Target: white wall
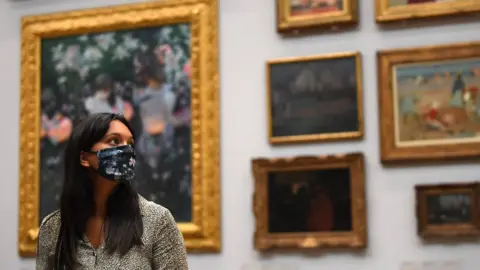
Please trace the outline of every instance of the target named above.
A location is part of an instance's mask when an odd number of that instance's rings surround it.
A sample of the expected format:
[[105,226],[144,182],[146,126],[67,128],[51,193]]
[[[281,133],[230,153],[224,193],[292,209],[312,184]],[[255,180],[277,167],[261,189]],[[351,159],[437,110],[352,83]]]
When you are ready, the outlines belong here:
[[[274,0],[220,0],[221,144],[223,250],[221,254],[211,255],[189,255],[190,268],[194,270],[238,270],[249,264],[276,265],[272,269],[282,270],[282,266],[294,266],[298,270],[351,270],[385,270],[398,269],[402,261],[449,260],[462,260],[466,270],[478,269],[480,262],[480,246],[469,244],[450,246],[422,246],[415,234],[414,196],[413,187],[416,183],[427,183],[480,180],[478,165],[464,165],[391,169],[383,169],[379,162],[379,155],[375,53],[379,49],[468,41],[480,38],[480,23],[460,23],[443,26],[384,31],[379,31],[374,22],[373,0],[361,0],[361,30],[344,33],[316,35],[301,38],[283,39],[275,33]],[[250,158],[256,156],[284,156],[358,151],[365,151],[367,158],[367,184],[369,249],[364,257],[345,254],[326,254],[322,256],[281,255],[263,258],[253,250],[252,237],[254,222],[251,210],[252,178],[250,170]],[[265,77],[264,64],[267,59],[344,51],[359,50],[363,53],[366,138],[361,142],[353,142],[282,147],[271,148],[266,139]],[[20,19],[23,15],[132,2],[127,0],[28,0],[15,2],[1,0],[0,5],[0,67],[2,95],[0,107],[4,127],[0,135],[1,149],[0,176],[0,216],[2,220],[0,234],[0,270],[34,269],[34,260],[21,260],[17,255],[19,114]]]

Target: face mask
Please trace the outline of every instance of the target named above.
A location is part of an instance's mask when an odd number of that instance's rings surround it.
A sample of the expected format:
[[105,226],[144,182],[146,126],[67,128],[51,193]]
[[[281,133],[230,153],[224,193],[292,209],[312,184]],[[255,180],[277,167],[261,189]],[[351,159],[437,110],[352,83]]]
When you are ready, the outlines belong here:
[[103,149],[96,152],[98,159],[99,168],[98,169],[98,174],[103,177],[110,180],[120,182],[131,182],[135,176],[135,151],[131,145],[123,145],[125,146],[120,146]]

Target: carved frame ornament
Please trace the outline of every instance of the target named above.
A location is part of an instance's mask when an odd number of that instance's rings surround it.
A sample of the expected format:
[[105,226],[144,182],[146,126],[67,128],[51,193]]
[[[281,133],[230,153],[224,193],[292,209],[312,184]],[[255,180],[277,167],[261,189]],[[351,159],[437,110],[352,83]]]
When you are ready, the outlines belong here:
[[19,194],[20,208],[18,237],[19,245],[19,255],[24,256],[35,256],[39,222],[40,134],[40,87],[41,39],[88,33],[131,29],[181,23],[189,23],[191,28],[192,96],[192,161],[192,209],[193,215],[192,222],[178,224],[185,239],[187,250],[191,252],[220,252],[220,205],[219,164],[219,109],[217,9],[217,0],[175,0],[148,3],[124,5],[43,15],[25,17],[22,21],[21,62],[20,144],[20,187]]

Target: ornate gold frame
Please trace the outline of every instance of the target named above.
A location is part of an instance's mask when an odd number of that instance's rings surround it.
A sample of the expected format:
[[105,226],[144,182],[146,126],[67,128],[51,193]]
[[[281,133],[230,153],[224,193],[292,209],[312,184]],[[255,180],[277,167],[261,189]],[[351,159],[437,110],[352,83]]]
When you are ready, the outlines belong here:
[[[267,61],[266,66],[266,73],[267,103],[268,139],[271,144],[282,144],[299,143],[325,141],[352,140],[358,140],[363,138],[364,134],[363,102],[363,76],[361,55],[360,52],[343,52],[339,53],[335,53],[319,55],[299,57],[276,59]],[[271,83],[270,78],[271,74],[270,69],[271,65],[299,62],[304,62],[335,59],[342,58],[349,58],[354,56],[356,63],[357,97],[357,101],[359,129],[358,131],[332,133],[320,134],[274,137],[272,133],[271,96]]]
[[35,255],[39,220],[39,169],[40,78],[40,53],[41,39],[92,32],[109,31],[178,23],[190,23],[192,34],[191,40],[192,82],[192,183],[194,188],[192,196],[193,221],[189,223],[180,223],[179,227],[184,236],[188,251],[216,252],[220,250],[220,205],[219,162],[219,117],[217,16],[217,0],[176,0],[149,3],[133,4],[36,16],[25,17],[22,22],[21,75],[20,148],[20,189],[19,193],[20,207],[18,239],[19,243],[19,253],[22,257]]
[[442,161],[450,159],[468,159],[480,157],[480,142],[464,143],[454,143],[433,145],[411,146],[400,147],[396,145],[395,140],[396,128],[394,111],[396,107],[394,102],[393,87],[393,70],[395,65],[448,60],[452,60],[469,58],[480,57],[480,42],[467,43],[404,49],[381,51],[377,53],[378,79],[379,105],[380,138],[381,146],[381,159],[384,164],[404,162],[417,162]]
[[[255,192],[253,198],[253,210],[256,220],[256,230],[254,236],[254,245],[256,250],[265,251],[270,249],[283,248],[309,249],[314,248],[343,248],[360,249],[365,248],[367,244],[366,211],[365,185],[364,174],[364,158],[362,153],[353,153],[351,154],[319,156],[308,156],[289,158],[276,158],[272,159],[260,158],[252,160],[252,168],[255,181]],[[316,170],[333,168],[350,168],[351,178],[352,215],[353,229],[351,232],[330,232],[308,233],[268,233],[268,174],[271,172]]]
[[423,4],[419,4],[407,6],[389,7],[389,0],[375,0],[376,8],[376,21],[380,23],[404,20],[413,20],[417,19],[442,16],[467,14],[480,11],[480,2],[473,0],[467,1],[447,2]]
[[358,4],[357,0],[343,0],[344,10],[339,12],[333,12],[324,14],[320,14],[301,16],[291,16],[290,0],[276,0],[277,12],[277,32],[295,32],[303,29],[322,28],[330,27],[334,29],[338,28],[339,26],[354,25],[358,23]]
[[[480,183],[453,183],[451,184],[423,185],[415,185],[416,197],[417,231],[419,236],[426,240],[444,239],[449,238],[451,239],[469,237],[476,237],[480,236]],[[426,198],[429,195],[435,195],[450,194],[453,193],[468,193],[472,199],[472,221],[468,223],[441,225],[428,225],[428,212]]]

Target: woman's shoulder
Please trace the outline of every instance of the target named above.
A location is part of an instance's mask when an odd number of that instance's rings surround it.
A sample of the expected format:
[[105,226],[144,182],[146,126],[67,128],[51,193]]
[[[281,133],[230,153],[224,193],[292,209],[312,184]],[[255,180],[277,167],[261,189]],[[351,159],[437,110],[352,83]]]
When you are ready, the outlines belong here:
[[54,245],[58,236],[60,227],[61,220],[60,217],[60,211],[58,210],[51,213],[44,218],[41,223],[39,233],[39,241],[41,246],[52,248]]
[[61,219],[60,218],[60,211],[58,210],[55,211],[47,215],[42,221],[40,227],[40,229],[45,227],[52,228],[59,227]]
[[156,219],[160,217],[161,218],[170,213],[168,209],[152,201],[150,201],[141,196],[139,196],[139,203],[140,211],[142,216],[148,218],[152,218]]

